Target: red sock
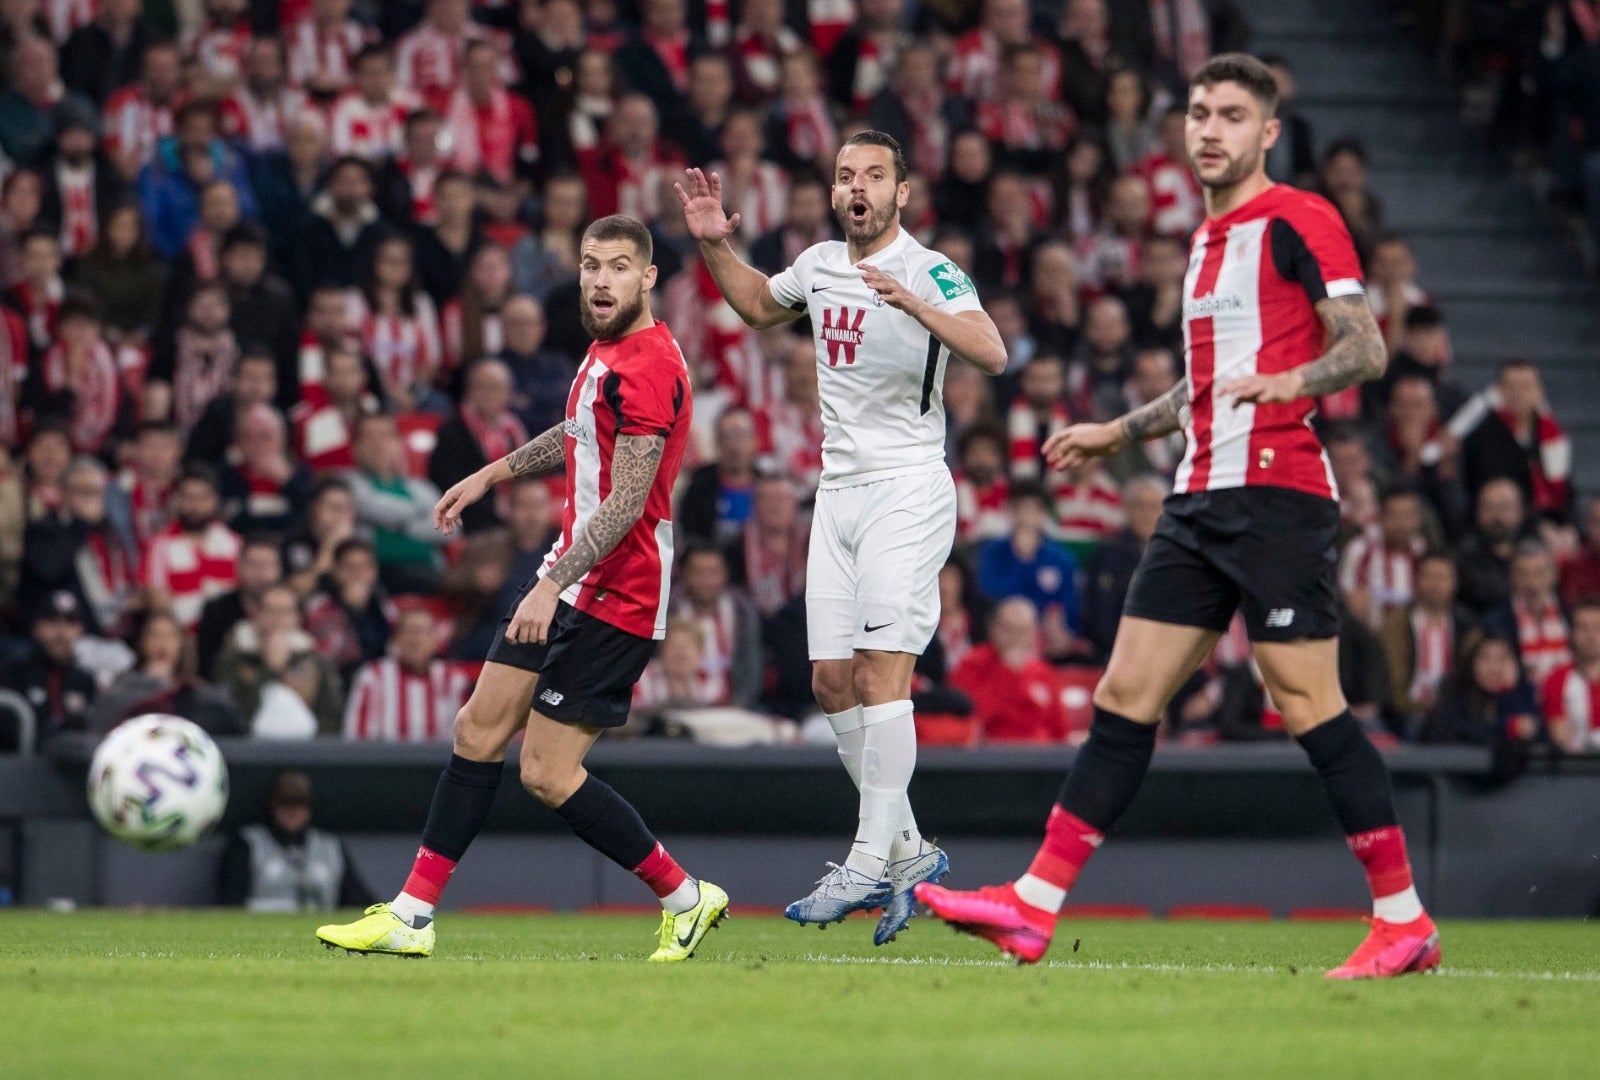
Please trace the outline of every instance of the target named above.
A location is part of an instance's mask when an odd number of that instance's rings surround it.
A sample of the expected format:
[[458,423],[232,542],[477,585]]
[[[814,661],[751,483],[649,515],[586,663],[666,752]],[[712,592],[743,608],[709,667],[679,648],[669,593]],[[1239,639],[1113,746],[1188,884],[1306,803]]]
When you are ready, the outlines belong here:
[[1406,848],[1403,831],[1399,826],[1390,826],[1348,836],[1347,844],[1364,866],[1373,898],[1377,900],[1404,892],[1414,884]]
[[1028,869],[1027,873],[1064,890],[1070,890],[1082,868],[1104,840],[1105,835],[1057,804],[1053,809],[1048,820],[1045,839]]
[[633,873],[649,886],[658,898],[667,897],[687,880],[688,876],[658,841],[650,854],[637,866],[633,869]]
[[449,859],[424,846],[419,848],[412,870],[403,888],[403,892],[430,905],[437,905],[443,889],[457,866],[457,862]]

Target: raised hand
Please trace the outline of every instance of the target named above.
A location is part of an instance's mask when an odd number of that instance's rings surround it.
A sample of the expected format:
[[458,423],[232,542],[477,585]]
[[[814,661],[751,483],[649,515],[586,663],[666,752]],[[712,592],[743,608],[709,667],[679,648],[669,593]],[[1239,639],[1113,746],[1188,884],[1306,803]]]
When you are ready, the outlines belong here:
[[738,212],[730,218],[726,215],[722,203],[722,181],[716,172],[707,175],[701,168],[686,169],[685,181],[674,186],[683,207],[688,230],[697,240],[714,243],[724,240],[737,229],[740,219]]

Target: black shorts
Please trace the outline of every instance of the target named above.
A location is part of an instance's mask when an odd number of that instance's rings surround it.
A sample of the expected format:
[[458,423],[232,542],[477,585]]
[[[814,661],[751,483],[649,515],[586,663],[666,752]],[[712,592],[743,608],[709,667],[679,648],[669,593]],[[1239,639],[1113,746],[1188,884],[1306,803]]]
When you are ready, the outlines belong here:
[[559,601],[545,644],[513,643],[504,637],[517,607],[538,578],[524,585],[502,620],[486,660],[519,668],[539,674],[531,707],[540,714],[560,722],[602,728],[622,726],[628,718],[634,687],[655,652],[655,641],[622,630],[563,601]]
[[1334,638],[1338,630],[1337,557],[1338,504],[1332,500],[1285,488],[1256,486],[1171,495],[1133,579],[1122,611],[1128,616],[1225,632],[1236,609],[1242,611],[1250,639],[1257,642]]

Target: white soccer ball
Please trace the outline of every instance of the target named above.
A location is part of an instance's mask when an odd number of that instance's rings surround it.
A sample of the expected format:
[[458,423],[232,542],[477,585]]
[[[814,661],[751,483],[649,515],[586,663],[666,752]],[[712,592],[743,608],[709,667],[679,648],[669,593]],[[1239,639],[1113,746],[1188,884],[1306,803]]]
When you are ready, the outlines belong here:
[[198,725],[176,716],[149,713],[129,720],[112,730],[95,750],[87,780],[88,799],[94,816],[105,829],[119,840],[144,850],[167,851],[189,846],[208,834],[221,819],[228,800],[227,766],[215,742]]

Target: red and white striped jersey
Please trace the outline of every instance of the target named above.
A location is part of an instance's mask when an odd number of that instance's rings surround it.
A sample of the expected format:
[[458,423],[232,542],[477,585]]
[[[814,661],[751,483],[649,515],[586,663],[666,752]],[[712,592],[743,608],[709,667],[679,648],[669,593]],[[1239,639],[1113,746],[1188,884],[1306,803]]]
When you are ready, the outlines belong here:
[[175,485],[170,483],[163,488],[149,482],[131,470],[126,470],[117,478],[126,495],[131,513],[131,522],[135,540],[141,550],[168,525],[171,519],[171,504]]
[[731,593],[724,592],[717,600],[713,609],[707,612],[699,612],[685,599],[676,604],[675,616],[693,622],[699,627],[704,644],[695,678],[697,692],[703,694],[707,704],[725,705],[731,703],[733,658],[738,642],[739,629],[738,608]]
[[197,542],[183,531],[179,523],[173,522],[150,542],[143,565],[143,581],[148,586],[169,592],[171,613],[191,631],[198,625],[202,607],[206,601],[235,587],[241,540],[238,535],[219,522],[213,522]]
[[1059,537],[1066,543],[1077,545],[1094,544],[1116,533],[1125,524],[1121,496],[1117,487],[1103,469],[1099,469],[1081,482],[1073,482],[1065,477],[1054,487],[1053,495]]
[[1004,475],[998,476],[986,486],[980,486],[965,474],[957,473],[954,478],[957,498],[957,540],[961,542],[977,541],[1009,534],[1011,526],[1008,506],[1010,483]]
[[1364,294],[1360,265],[1350,234],[1334,207],[1323,197],[1278,183],[1227,214],[1204,222],[1195,234],[1185,283],[1184,324],[1191,413],[1185,432],[1189,448],[1174,480],[1177,494],[1268,484],[1337,500],[1336,486],[1328,458],[1310,424],[1314,404],[1305,398],[1282,404],[1216,406],[1215,387],[1238,377],[1286,372],[1313,359],[1321,353],[1325,334],[1314,304],[1326,298]]
[[401,38],[396,51],[396,68],[400,86],[421,96],[442,113],[450,95],[461,81],[460,60],[463,46],[469,41],[487,39],[494,43],[502,55],[502,82],[509,86],[518,81],[515,64],[510,58],[505,36],[475,23],[469,23],[459,35],[448,35],[429,23],[425,22]]
[[[951,93],[976,102],[994,99],[1004,50],[1002,43],[989,31],[980,27],[971,30],[956,39],[947,70],[947,86]],[[1042,55],[1046,97],[1055,100],[1060,98],[1061,63],[1058,50],[1044,38],[1034,35],[1031,45]]]
[[289,29],[285,36],[288,59],[288,79],[297,87],[312,79],[336,85],[349,86],[353,79],[353,58],[363,47],[376,39],[376,32],[349,19],[331,31],[324,31],[311,20],[303,20]]
[[723,178],[724,200],[730,215],[737,211],[741,219],[741,230],[749,237],[757,237],[784,223],[787,205],[789,181],[787,174],[782,168],[770,162],[758,162],[749,176],[741,180],[733,178],[731,167],[720,158],[706,168]]
[[336,102],[329,114],[330,141],[335,155],[354,155],[371,159],[382,159],[400,151],[403,146],[405,118],[419,105],[418,99],[408,92],[396,91],[387,102],[373,105],[355,91],[349,91]]
[[1517,636],[1517,648],[1529,681],[1538,686],[1557,667],[1571,660],[1568,623],[1557,601],[1552,594],[1540,609],[1534,611],[1513,598],[1511,605]]
[[674,696],[669,679],[659,659],[652,659],[646,666],[633,690],[632,707],[639,710],[650,710],[670,706],[713,706],[726,704],[729,699],[726,677],[719,679],[702,669],[696,671],[691,681],[688,699]]
[[1410,603],[1413,598],[1415,570],[1418,561],[1426,551],[1426,540],[1420,536],[1414,537],[1410,546],[1400,549],[1387,547],[1380,531],[1374,527],[1366,530],[1348,543],[1340,560],[1338,575],[1339,587],[1342,594],[1364,589],[1371,598],[1372,624],[1375,628],[1381,624],[1384,615],[1389,609]]
[[252,35],[247,18],[240,17],[231,27],[214,26],[209,20],[182,35],[181,42],[184,55],[199,62],[203,70],[210,75],[223,78],[234,78],[243,71],[245,55],[250,46]]
[[1197,179],[1187,160],[1175,160],[1157,151],[1137,163],[1129,171],[1145,180],[1151,194],[1151,228],[1154,233],[1162,235],[1188,234],[1200,224],[1204,216],[1204,197]]
[[665,322],[615,340],[592,343],[572,385],[567,407],[564,438],[568,496],[563,511],[562,532],[539,571],[541,578],[567,550],[611,490],[611,462],[617,436],[660,435],[667,441],[643,513],[615,549],[561,595],[569,604],[628,633],[659,640],[665,633],[673,552],[671,495],[690,433],[692,417],[691,380],[684,357]]
[[347,325],[357,337],[364,353],[369,356],[385,383],[408,387],[431,379],[441,366],[444,356],[439,320],[431,298],[419,290],[412,298],[413,315],[374,313],[359,288],[348,292]]
[[306,96],[296,89],[286,89],[274,98],[261,99],[242,88],[222,102],[220,113],[224,135],[256,153],[272,152],[283,147],[288,125],[297,115],[308,107]]
[[480,333],[481,345],[478,356],[467,358],[463,356],[465,333],[465,316],[463,303],[458,296],[446,301],[440,320],[444,350],[444,366],[452,370],[481,358],[499,353],[504,346],[504,321],[502,312],[498,310],[486,310],[482,312]]
[[457,666],[442,660],[434,660],[424,675],[403,668],[395,658],[385,658],[364,664],[355,676],[345,710],[343,726],[344,738],[353,741],[412,742],[436,741],[451,738],[454,718],[471,691],[472,679]]
[[162,138],[173,133],[174,102],[158,106],[152,103],[142,85],[134,83],[110,94],[103,111],[103,144],[106,152],[114,158],[129,155],[134,155],[142,166],[152,160],[157,142]]
[[49,27],[50,37],[59,48],[73,31],[93,21],[97,13],[98,0],[46,0],[40,6],[40,12]]
[[1589,750],[1600,750],[1600,681],[1590,681],[1572,662],[1560,664],[1550,672],[1542,684],[1541,705],[1545,720],[1551,724],[1564,719],[1575,731],[1573,742],[1576,746]]

